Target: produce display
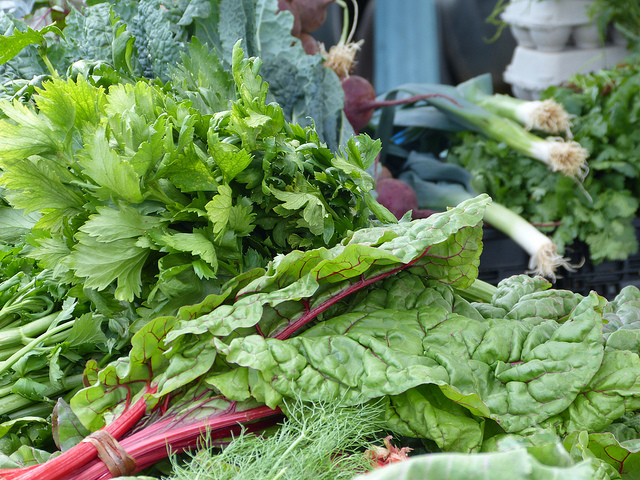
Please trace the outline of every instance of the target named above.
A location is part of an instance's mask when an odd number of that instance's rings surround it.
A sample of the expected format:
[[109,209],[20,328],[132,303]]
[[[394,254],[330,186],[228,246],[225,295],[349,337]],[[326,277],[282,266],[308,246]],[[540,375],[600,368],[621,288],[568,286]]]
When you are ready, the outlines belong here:
[[[624,158],[634,146],[633,132],[621,118],[633,116],[634,65],[575,80],[573,85],[551,90],[542,102],[525,102],[488,91],[485,76],[456,87],[407,85],[376,99],[367,80],[349,74],[358,47],[347,19],[357,19],[357,6],[336,0],[345,10],[345,31],[335,51],[310,41],[331,1],[224,0],[173,2],[100,2],[69,12],[61,23],[36,30],[8,15],[0,16],[5,35],[0,36],[0,456],[0,480],[350,479],[354,480],[483,478],[600,480],[637,479],[640,466],[640,289],[628,285],[613,298],[552,288],[557,267],[576,269],[559,252],[581,219],[563,217],[547,237],[516,201],[527,196],[531,209],[546,203],[514,183],[526,177],[552,205],[559,191],[582,203],[586,217],[613,192],[630,201],[638,197],[633,164]],[[514,275],[493,286],[478,279],[484,222],[522,230],[513,236],[530,253],[535,274]],[[446,138],[448,155],[433,155],[425,145]],[[494,193],[481,173],[510,182]]]

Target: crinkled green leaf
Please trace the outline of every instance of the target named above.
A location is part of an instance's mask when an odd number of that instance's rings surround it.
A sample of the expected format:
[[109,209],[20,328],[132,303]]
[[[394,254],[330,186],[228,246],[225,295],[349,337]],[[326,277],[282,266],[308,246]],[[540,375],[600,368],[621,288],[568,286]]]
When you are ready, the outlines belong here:
[[591,381],[572,403],[567,413],[568,419],[566,428],[568,432],[584,430],[592,431],[600,431],[614,420],[636,410],[640,409],[640,357],[635,353],[627,351],[610,351],[605,353],[601,367]]
[[[277,328],[270,317],[278,316],[281,326],[284,319],[288,324],[305,313],[307,307],[304,302],[292,303],[291,299],[308,299],[311,306],[329,296],[328,286],[336,296],[359,282],[361,275],[366,274],[366,278],[373,278],[378,274],[387,274],[395,268],[404,268],[413,263],[415,269],[448,283],[463,285],[473,281],[477,272],[477,263],[480,252],[478,230],[483,208],[488,199],[482,197],[462,204],[457,208],[421,221],[384,227],[376,227],[357,231],[346,245],[304,252],[298,251],[276,258],[264,276],[257,278],[243,289],[232,305],[224,305],[199,318],[199,328],[206,326],[212,334],[225,336],[236,329],[254,326],[261,321],[271,329]],[[288,318],[282,319],[281,303],[286,305]],[[452,263],[450,270],[447,261]]]
[[551,287],[551,283],[542,276],[531,277],[526,275],[517,275],[506,278],[497,285],[497,291],[493,294],[492,305],[510,311],[520,300],[525,295],[540,291],[544,291]]
[[634,286],[630,285],[623,288],[613,300],[606,305],[603,311],[603,319],[604,323],[603,328],[605,336],[607,349],[613,349],[640,353],[640,290]]
[[467,409],[444,396],[439,388],[429,385],[424,385],[409,390],[399,395],[389,397],[389,404],[386,410],[386,422],[393,431],[406,436],[433,440],[442,451],[477,452],[483,441],[483,426],[482,422],[472,417]]
[[[460,395],[448,395],[465,406],[467,397],[480,399],[490,414],[506,431],[519,431],[560,413],[569,407],[600,367],[603,353],[603,342],[598,313],[593,309],[599,302],[595,296],[585,299],[572,313],[568,321],[560,325],[554,322],[480,322],[459,316],[430,304],[411,310],[379,310],[366,314],[355,312],[332,318],[298,336],[284,342],[255,335],[232,340],[226,348],[220,344],[228,361],[261,371],[262,380],[284,395],[303,392],[311,399],[333,397],[355,402],[384,395],[397,395],[421,384],[445,385],[443,392],[446,396],[450,388]],[[495,336],[494,331],[501,335],[508,326],[516,329],[509,342],[497,343],[495,339],[506,340],[504,336]]]

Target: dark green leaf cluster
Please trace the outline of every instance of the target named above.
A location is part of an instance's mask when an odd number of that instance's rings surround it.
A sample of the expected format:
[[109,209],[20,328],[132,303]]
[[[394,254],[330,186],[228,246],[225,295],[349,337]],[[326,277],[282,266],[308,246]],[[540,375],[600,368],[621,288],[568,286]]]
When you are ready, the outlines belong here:
[[0,159],[5,198],[16,208],[41,216],[31,231],[32,255],[42,267],[51,269],[61,282],[82,283],[87,288],[100,291],[113,287],[116,300],[146,299],[148,306],[175,300],[177,306],[200,300],[206,292],[216,291],[225,279],[256,267],[263,267],[279,253],[335,245],[353,231],[370,224],[370,210],[383,215],[387,212],[370,195],[374,180],[365,172],[376,156],[380,144],[363,135],[349,140],[341,154],[331,153],[312,128],[287,123],[279,104],[267,103],[268,87],[258,75],[260,60],[245,58],[241,48],[235,48],[231,75],[208,49],[196,42],[191,46],[191,58],[173,75],[174,90],[144,81],[110,86],[108,93],[79,76],[74,80],[53,79],[38,89],[34,105],[4,101],[0,107],[6,118],[0,122]]
[[519,213],[534,224],[558,224],[546,229],[560,248],[579,240],[587,244],[591,260],[596,263],[606,260],[623,260],[638,251],[638,244],[632,223],[637,214],[640,196],[640,158],[639,154],[640,132],[636,127],[640,110],[640,101],[637,94],[640,80],[638,63],[632,63],[596,73],[574,77],[570,86],[549,88],[543,95],[561,102],[572,116],[574,139],[589,150],[589,173],[583,183],[584,191],[568,178],[550,174],[544,166],[536,164],[502,144],[471,133],[460,133],[456,146],[451,149],[448,161],[462,165],[472,173],[474,187]]

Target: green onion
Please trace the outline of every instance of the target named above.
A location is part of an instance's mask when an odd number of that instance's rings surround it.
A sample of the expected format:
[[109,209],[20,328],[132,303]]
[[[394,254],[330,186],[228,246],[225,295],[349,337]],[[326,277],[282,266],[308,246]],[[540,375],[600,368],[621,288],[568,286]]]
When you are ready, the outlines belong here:
[[[590,153],[578,143],[572,140],[566,140],[560,137],[552,137],[542,138],[532,133],[517,121],[484,108],[469,100],[468,98],[492,104],[490,108],[503,114],[508,110],[512,110],[511,117],[524,119],[525,123],[538,124],[542,121],[531,119],[531,112],[539,109],[536,103],[523,104],[518,100],[504,96],[483,100],[490,95],[475,92],[481,88],[471,85],[454,87],[442,85],[416,84],[407,84],[394,89],[394,92],[404,92],[411,95],[430,95],[423,100],[436,108],[460,127],[479,133],[497,141],[502,142],[516,151],[547,165],[551,171],[558,172],[582,182],[588,172],[586,160]],[[557,124],[557,128],[564,127],[562,119],[557,118],[548,122]],[[548,102],[542,108],[547,108]]]
[[515,121],[522,125],[527,130],[538,130],[546,133],[555,134],[565,133],[571,138],[571,125],[570,116],[563,106],[552,99],[528,101],[501,94],[495,94],[486,96],[477,102],[478,105],[493,113]]
[[495,140],[504,143],[516,151],[546,164],[551,170],[582,181],[588,172],[586,161],[589,152],[575,141],[552,137],[542,138],[528,131],[524,127],[512,120],[498,115],[468,101],[456,105],[455,103],[436,97],[425,100],[450,116],[468,128]]
[[555,281],[557,267],[562,267],[569,271],[576,271],[568,260],[560,255],[554,242],[526,220],[508,208],[498,203],[493,202],[485,211],[485,220],[494,227],[507,235],[530,255],[527,273],[541,275]]
[[527,130],[537,130],[545,133],[557,135],[564,133],[568,138],[572,137],[570,129],[572,125],[570,115],[561,104],[552,99],[529,101],[502,94],[494,94],[491,77],[488,73],[471,79],[457,86],[456,90],[463,95],[465,99],[499,116],[510,119],[521,125]]
[[[526,252],[530,257],[527,274],[541,275],[555,282],[557,268],[562,267],[569,271],[573,271],[574,267],[568,260],[558,253],[557,245],[533,225],[516,213],[504,206],[493,201],[485,210],[484,219],[487,223],[508,236]],[[416,193],[419,208],[441,210],[458,205],[462,201],[471,199],[474,195],[461,185],[431,182],[421,179],[416,172],[407,170],[398,177],[413,188]]]

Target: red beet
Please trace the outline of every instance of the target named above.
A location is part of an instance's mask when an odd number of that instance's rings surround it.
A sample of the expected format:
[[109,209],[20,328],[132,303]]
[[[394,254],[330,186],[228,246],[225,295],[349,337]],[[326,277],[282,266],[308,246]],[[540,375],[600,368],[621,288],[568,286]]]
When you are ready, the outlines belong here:
[[405,182],[401,180],[393,178],[384,178],[376,183],[376,191],[378,194],[378,202],[384,206],[399,219],[406,213],[411,210],[413,219],[421,218],[425,218],[435,213],[431,210],[423,210],[419,209],[416,195],[413,189]]
[[376,95],[373,87],[369,81],[362,77],[357,75],[352,75],[341,81],[344,92],[345,100],[344,112],[349,122],[356,132],[362,130],[370,121],[374,113],[375,108],[371,106],[375,101]]
[[302,31],[305,32],[313,32],[322,26],[326,19],[328,6],[336,0],[291,0],[298,10]]
[[452,98],[442,94],[429,94],[417,95],[401,99],[377,101],[374,88],[368,80],[358,75],[351,75],[341,80],[345,98],[344,113],[350,123],[356,132],[364,128],[370,121],[376,109],[380,108],[413,103],[435,97],[445,98],[461,108],[461,105]]

